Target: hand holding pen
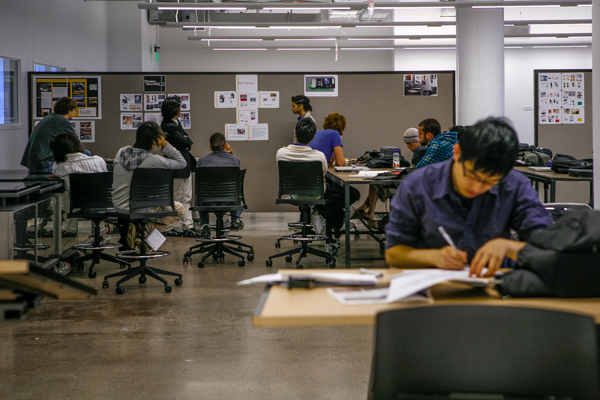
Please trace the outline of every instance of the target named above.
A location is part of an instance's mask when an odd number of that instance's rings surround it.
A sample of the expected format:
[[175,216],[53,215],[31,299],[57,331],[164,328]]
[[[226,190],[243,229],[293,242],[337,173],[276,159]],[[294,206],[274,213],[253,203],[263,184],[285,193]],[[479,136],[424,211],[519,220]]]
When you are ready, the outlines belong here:
[[468,259],[467,253],[457,248],[450,236],[442,226],[438,226],[438,230],[448,245],[440,249],[439,250],[439,257],[436,266],[442,269],[459,270],[465,269]]

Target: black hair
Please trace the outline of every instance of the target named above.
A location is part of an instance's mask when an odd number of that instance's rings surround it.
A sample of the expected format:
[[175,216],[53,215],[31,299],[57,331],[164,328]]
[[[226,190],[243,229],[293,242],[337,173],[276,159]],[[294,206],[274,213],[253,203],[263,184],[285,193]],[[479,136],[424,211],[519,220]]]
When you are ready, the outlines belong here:
[[465,132],[471,127],[467,127],[458,125],[456,126],[454,126],[449,129],[448,132],[453,132],[457,133],[457,137],[460,143],[460,138],[464,132]]
[[441,128],[440,123],[436,120],[432,118],[428,118],[420,122],[418,125],[423,127],[423,131],[425,134],[429,132],[433,134],[434,137],[440,134],[441,132]]
[[70,111],[77,108],[77,104],[72,98],[68,97],[62,97],[55,103],[54,108],[54,112],[57,114],[65,116]]
[[225,137],[222,133],[218,132],[212,134],[209,140],[210,140],[210,144],[212,151],[223,151],[227,142],[226,141]]
[[136,132],[136,140],[133,146],[135,148],[140,148],[148,151],[152,150],[153,146],[158,140],[161,136],[165,136],[163,132],[159,125],[154,122],[143,122],[138,128]]
[[63,133],[58,135],[50,142],[49,147],[53,154],[53,158],[55,162],[59,163],[67,161],[67,154],[74,153],[83,153],[83,148],[78,138],[74,135],[70,133]]
[[305,111],[312,111],[312,105],[311,107],[309,98],[303,95],[295,95],[297,96],[292,96],[291,101],[297,105],[302,105]]
[[461,134],[460,143],[461,154],[460,161],[474,161],[474,170],[494,175],[506,176],[513,167],[518,154],[518,138],[516,132],[508,122],[504,119],[491,117],[484,120],[479,121],[473,126]]
[[161,106],[161,111],[162,117],[170,120],[174,118],[179,113],[181,105],[181,99],[177,96],[169,96],[164,101]]
[[309,144],[313,139],[317,131],[317,127],[315,123],[310,119],[305,118],[298,122],[295,128],[296,135],[298,143],[305,144]]

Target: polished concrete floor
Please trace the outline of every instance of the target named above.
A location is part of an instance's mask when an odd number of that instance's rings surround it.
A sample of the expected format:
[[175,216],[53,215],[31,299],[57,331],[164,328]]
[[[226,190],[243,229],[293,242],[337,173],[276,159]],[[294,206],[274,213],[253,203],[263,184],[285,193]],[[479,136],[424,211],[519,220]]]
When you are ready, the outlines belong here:
[[[245,213],[244,218],[243,241],[255,247],[255,260],[240,268],[232,255],[214,264],[211,258],[202,270],[195,265],[200,256],[194,256],[187,267],[182,264],[184,252],[196,241],[185,238],[169,238],[162,248],[171,252],[170,256],[154,260],[151,265],[182,273],[184,284],[165,294],[162,284],[151,279],[142,286],[135,279],[123,285],[126,293],[117,296],[113,279],[109,289],[101,289],[102,276],[119,270],[104,261],[96,267],[98,277],[89,280],[86,271],[75,270],[68,277],[98,287],[99,297],[88,301],[61,301],[45,300],[39,308],[30,311],[24,320],[0,323],[0,399],[345,399],[366,399],[373,344],[373,327],[301,327],[279,328],[252,327],[251,318],[264,286],[235,286],[237,281],[292,266],[281,258],[275,259],[272,269],[265,266],[267,256],[292,247],[292,242],[282,242],[282,249],[276,249],[274,243],[278,237],[289,232],[286,223],[297,219],[298,213]],[[353,255],[379,255],[379,245],[373,240],[362,235],[353,239]],[[309,255],[304,268],[324,268],[326,263]],[[354,266],[385,267],[384,260],[352,264]],[[343,246],[338,257],[338,269],[343,267]]]

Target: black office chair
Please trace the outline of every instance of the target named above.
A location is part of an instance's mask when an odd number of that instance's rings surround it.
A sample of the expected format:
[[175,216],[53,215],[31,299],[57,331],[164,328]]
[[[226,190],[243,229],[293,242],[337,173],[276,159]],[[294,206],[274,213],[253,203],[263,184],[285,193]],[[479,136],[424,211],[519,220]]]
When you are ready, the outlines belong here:
[[[285,256],[286,262],[291,262],[294,254],[298,254],[296,261],[296,268],[304,268],[300,263],[301,259],[309,254],[324,258],[331,269],[335,268],[336,262],[335,256],[326,252],[309,247],[308,244],[314,241],[328,240],[328,236],[322,235],[309,234],[310,227],[311,207],[317,205],[325,205],[323,185],[323,168],[320,161],[300,162],[278,161],[279,173],[279,190],[276,204],[288,204],[300,207],[302,225],[301,232],[282,237],[281,239],[290,240],[301,243],[298,247],[269,257],[265,264],[269,267],[273,266],[272,258]],[[281,198],[290,194],[293,198]],[[299,200],[299,198],[310,199],[308,200]]]
[[[242,194],[243,190],[242,180],[245,175],[245,170],[241,170],[237,167],[198,167],[195,172],[196,205],[191,210],[202,212],[213,212],[216,216],[216,235],[209,238],[197,238],[201,243],[191,247],[185,255],[183,261],[186,265],[193,254],[205,253],[197,265],[202,269],[205,265],[205,260],[212,255],[213,260],[224,259],[226,253],[239,257],[238,266],[245,266],[244,255],[239,253],[247,253],[246,258],[251,262],[254,258],[253,247],[238,241],[242,237],[238,235],[231,235],[223,236],[224,231],[223,224],[223,216],[232,211],[241,211],[245,205]],[[236,249],[229,245],[237,245]]]
[[113,172],[104,173],[76,174],[69,175],[70,189],[70,212],[67,218],[80,218],[92,221],[94,228],[94,243],[82,243],[71,246],[75,249],[90,253],[72,260],[73,263],[83,266],[83,262],[91,260],[88,273],[89,278],[95,278],[97,274],[93,269],[101,260],[117,263],[122,267],[126,266],[131,267],[130,263],[115,256],[103,253],[104,250],[119,248],[121,244],[104,242],[102,238],[100,224],[110,218],[114,218],[114,210],[112,202],[112,194]]
[[588,204],[580,203],[560,203],[557,202],[553,203],[544,203],[543,205],[550,214],[555,222],[570,209],[579,208],[578,207],[592,209]]
[[[117,253],[118,257],[126,259],[139,260],[141,265],[111,275],[105,276],[102,284],[103,288],[108,288],[109,284],[108,279],[119,276],[125,276],[116,283],[116,294],[123,294],[124,290],[121,284],[139,275],[138,281],[142,284],[147,281],[146,274],[164,283],[165,292],[169,293],[173,289],[161,275],[177,276],[174,282],[179,287],[182,283],[182,274],[151,267],[146,264],[147,260],[170,255],[168,251],[147,251],[145,242],[146,236],[146,224],[158,218],[168,216],[176,216],[177,212],[174,207],[173,196],[173,170],[136,168],[133,173],[130,191],[130,214],[115,213],[117,217],[140,224],[141,241],[140,250],[129,250]],[[164,206],[172,207],[172,211],[150,212],[140,212],[139,210],[155,207],[162,207]]]
[[372,367],[370,396],[373,400],[408,398],[429,399],[472,398],[547,399],[553,398],[600,399],[600,391],[596,329],[593,318],[582,315],[549,310],[506,306],[452,305],[412,308],[382,312],[377,317],[375,349]]

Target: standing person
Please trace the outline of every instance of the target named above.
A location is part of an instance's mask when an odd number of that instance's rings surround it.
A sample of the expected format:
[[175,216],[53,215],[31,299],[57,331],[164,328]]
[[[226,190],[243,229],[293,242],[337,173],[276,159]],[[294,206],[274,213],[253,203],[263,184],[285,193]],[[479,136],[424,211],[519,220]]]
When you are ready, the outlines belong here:
[[[345,116],[335,112],[328,115],[325,119],[323,126],[324,130],[316,132],[314,139],[308,144],[311,148],[322,152],[330,165],[335,161],[336,165],[341,166],[345,165],[345,160],[343,152],[342,136],[346,126],[346,120]],[[327,188],[325,193],[326,205],[317,208],[320,212],[334,228],[341,229],[344,221],[345,213],[344,205],[345,199],[344,188],[326,178]],[[350,216],[354,219],[354,209],[351,205],[360,199],[360,192],[355,188],[350,186]]]
[[190,210],[192,198],[192,180],[191,171],[195,170],[196,164],[196,159],[190,152],[193,142],[189,136],[182,127],[179,117],[181,116],[181,99],[177,96],[171,96],[166,98],[161,107],[162,117],[161,128],[165,135],[165,139],[179,151],[186,161],[186,167],[175,171],[173,188],[174,196],[174,200],[180,202],[184,208],[184,212],[179,221],[182,225],[183,233],[181,234],[171,227],[165,234],[167,236],[173,236],[196,237],[198,233],[194,226],[192,215]]
[[304,119],[310,119],[316,124],[315,120],[311,114],[312,108],[309,98],[303,95],[296,95],[291,98],[292,104],[291,111],[292,109],[293,114],[298,115],[298,122]]
[[77,109],[77,104],[71,97],[63,97],[56,102],[54,106],[54,112],[42,119],[35,127],[30,137],[21,161],[21,165],[27,167],[30,174],[48,174],[52,173],[52,168],[53,156],[49,146],[51,141],[58,135],[62,133],[67,133],[71,134],[77,138],[76,133],[70,122],[73,119]]
[[[501,266],[509,267],[519,251],[524,247],[532,231],[548,227],[554,221],[540,202],[538,194],[524,175],[512,169],[518,150],[518,138],[512,127],[501,119],[487,118],[461,134],[461,142],[455,144],[452,159],[413,171],[404,179],[392,201],[389,222],[386,226],[386,260],[389,265],[403,268],[410,267],[433,266],[444,269],[461,270],[470,264],[470,274],[480,275],[487,266],[486,276],[493,276],[495,271]],[[447,244],[438,229],[441,225],[456,244],[456,248]],[[517,232],[519,240],[511,240],[511,229]]]
[[453,145],[458,143],[456,132],[447,132],[441,133],[441,126],[437,120],[430,118],[422,121],[418,124],[418,129],[422,145],[427,146],[427,150],[424,156],[416,165],[417,168],[443,161],[450,159],[453,154]]
[[[225,137],[221,132],[217,132],[210,136],[210,143],[209,148],[212,152],[198,160],[198,168],[211,167],[240,167],[240,161],[233,153],[232,149],[226,141]],[[200,212],[201,237],[210,237],[209,216],[209,212]],[[243,229],[244,225],[240,218],[242,211],[231,211],[232,220],[231,225],[231,230],[238,230]]]
[[[81,144],[75,135],[68,133],[62,133],[55,137],[50,143],[49,147],[52,152],[54,161],[52,168],[52,173],[64,180],[66,191],[62,193],[62,202],[63,212],[67,213],[70,208],[70,188],[69,175],[72,174],[96,173],[107,172],[107,166],[105,161],[102,157],[96,156],[89,156],[85,154]],[[75,237],[77,233],[78,222],[78,218],[69,218],[63,226],[62,233],[62,237]]]
[[[143,122],[136,131],[136,140],[133,146],[128,145],[119,149],[114,160],[112,203],[117,213],[130,214],[130,190],[133,171],[138,168],[181,169],[185,167],[187,161],[172,145],[167,142],[160,127],[155,122]],[[128,224],[127,220],[119,219],[119,226],[121,237],[119,242],[123,245],[122,249],[130,249],[134,247],[138,226],[134,223]],[[165,233],[169,226],[183,215],[184,207],[180,202],[174,200],[174,205],[178,215],[159,218],[150,223],[146,224],[147,234],[155,228]],[[162,155],[152,154],[151,152],[156,146],[160,146],[162,150]],[[160,207],[159,209],[146,210],[142,212],[158,212],[171,207]]]

